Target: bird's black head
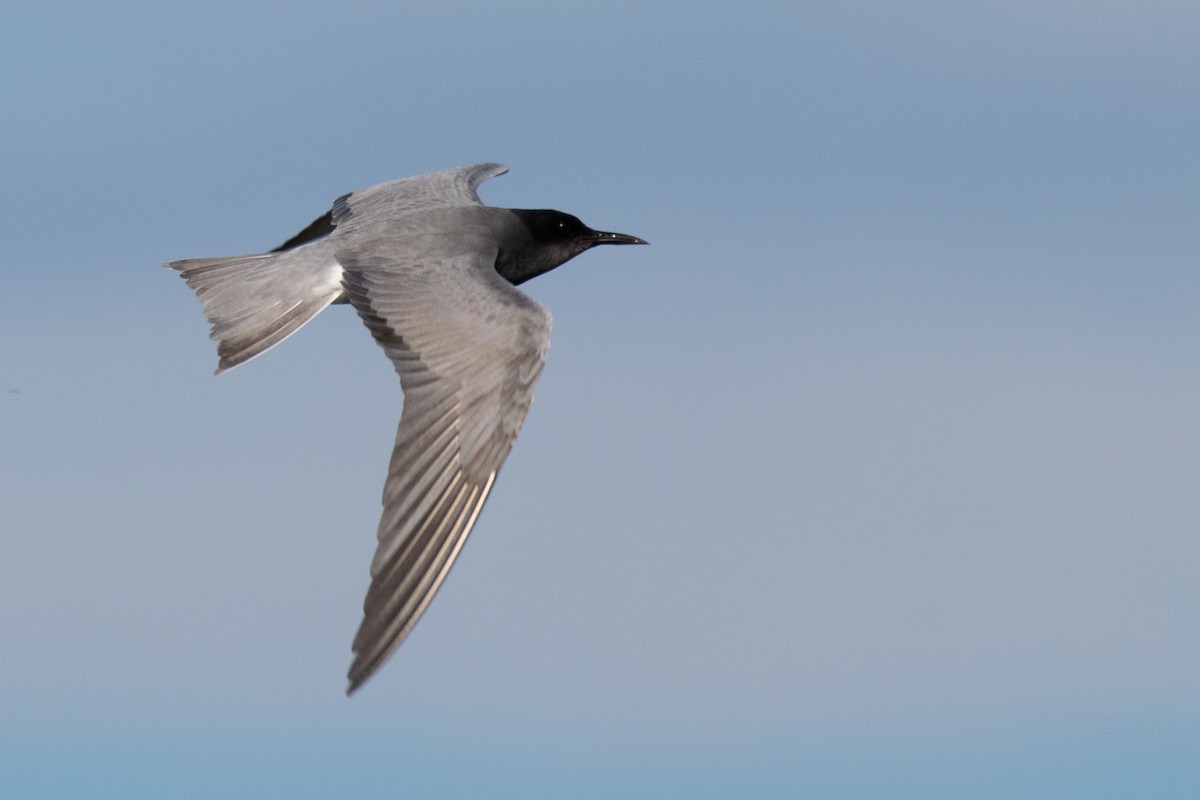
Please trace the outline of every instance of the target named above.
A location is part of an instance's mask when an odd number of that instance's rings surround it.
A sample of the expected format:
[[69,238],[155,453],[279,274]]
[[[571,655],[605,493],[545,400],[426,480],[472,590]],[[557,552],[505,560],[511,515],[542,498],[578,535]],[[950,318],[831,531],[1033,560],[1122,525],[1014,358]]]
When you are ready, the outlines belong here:
[[512,246],[501,249],[496,266],[501,275],[516,285],[551,270],[592,247],[602,244],[647,244],[644,240],[634,236],[593,230],[572,215],[552,210],[513,209],[512,213],[519,219],[525,230],[515,238]]

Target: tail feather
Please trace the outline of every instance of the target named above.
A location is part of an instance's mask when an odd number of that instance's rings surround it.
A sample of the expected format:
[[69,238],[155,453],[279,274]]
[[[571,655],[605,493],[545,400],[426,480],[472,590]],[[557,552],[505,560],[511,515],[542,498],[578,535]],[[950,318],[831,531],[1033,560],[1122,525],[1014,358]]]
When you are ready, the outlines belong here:
[[275,253],[208,259],[195,259],[170,262],[164,265],[178,271],[195,292],[212,327],[211,337],[218,342],[218,373],[251,359],[291,335],[341,294],[341,268],[335,260],[308,247]]

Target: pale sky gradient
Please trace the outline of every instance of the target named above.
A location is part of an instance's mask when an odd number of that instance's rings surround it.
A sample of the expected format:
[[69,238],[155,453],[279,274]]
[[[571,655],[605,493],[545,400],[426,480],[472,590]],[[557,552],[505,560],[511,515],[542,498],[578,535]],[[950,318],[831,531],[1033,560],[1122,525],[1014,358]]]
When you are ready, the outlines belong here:
[[[1200,49],[1200,7],[1193,3],[800,3],[644,3],[610,3],[9,3],[0,32],[0,219],[4,220],[0,341],[0,784],[30,798],[514,797],[1179,798],[1200,792]],[[200,305],[163,260],[263,251],[284,241],[348,190],[424,171],[495,159],[513,170],[482,188],[486,203],[568,210],[595,227],[641,235],[652,247],[596,250],[523,287],[556,315],[550,357],[528,423],[456,568],[408,642],[354,699],[342,696],[401,398],[392,368],[350,309],[334,308],[272,352],[219,378]]]

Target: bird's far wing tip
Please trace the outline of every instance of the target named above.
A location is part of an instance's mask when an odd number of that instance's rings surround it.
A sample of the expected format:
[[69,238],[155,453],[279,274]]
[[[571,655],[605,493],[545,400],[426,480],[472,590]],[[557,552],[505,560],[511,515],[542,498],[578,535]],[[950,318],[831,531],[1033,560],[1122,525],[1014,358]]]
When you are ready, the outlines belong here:
[[465,180],[466,187],[469,191],[469,199],[475,202],[480,202],[476,191],[480,185],[490,179],[508,172],[508,168],[503,164],[490,162],[459,168],[454,170],[456,182]]
[[506,165],[494,162],[486,162],[472,167],[473,177],[478,184],[491,178],[499,176],[507,173],[509,169]]

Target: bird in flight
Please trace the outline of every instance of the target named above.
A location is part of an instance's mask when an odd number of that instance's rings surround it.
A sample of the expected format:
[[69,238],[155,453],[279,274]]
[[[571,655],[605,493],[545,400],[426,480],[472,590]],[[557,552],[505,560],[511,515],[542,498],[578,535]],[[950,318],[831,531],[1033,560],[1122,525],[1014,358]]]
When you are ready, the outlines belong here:
[[405,401],[382,495],[383,509],[362,622],[355,638],[347,693],[352,693],[374,673],[407,636],[442,583],[471,530],[526,417],[547,352],[552,318],[545,308],[514,287],[602,244],[646,244],[639,237],[593,230],[571,215],[551,210],[507,209],[483,205],[476,192],[479,184],[508,170],[491,163],[440,171],[376,185],[337,198],[330,210],[280,247],[263,254],[168,262],[197,294],[218,345],[218,373],[245,362],[282,341],[332,303],[351,304],[398,372]]

